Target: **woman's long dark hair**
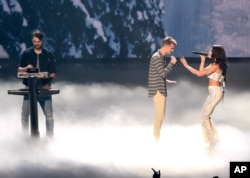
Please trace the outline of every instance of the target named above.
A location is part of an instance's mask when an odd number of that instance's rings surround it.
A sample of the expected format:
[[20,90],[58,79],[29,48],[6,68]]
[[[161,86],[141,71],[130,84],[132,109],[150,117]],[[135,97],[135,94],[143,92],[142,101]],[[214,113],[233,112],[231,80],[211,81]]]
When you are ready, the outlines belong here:
[[211,58],[214,59],[214,63],[218,64],[221,70],[222,70],[222,74],[225,78],[224,81],[226,81],[227,67],[227,60],[226,53],[223,47],[219,45],[213,45],[212,48],[212,53]]

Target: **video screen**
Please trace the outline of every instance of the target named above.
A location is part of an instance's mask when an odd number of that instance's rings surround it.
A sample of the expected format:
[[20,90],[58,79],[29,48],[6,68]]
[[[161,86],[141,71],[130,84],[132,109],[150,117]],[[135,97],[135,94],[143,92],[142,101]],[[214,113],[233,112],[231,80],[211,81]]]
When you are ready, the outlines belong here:
[[174,55],[181,56],[196,57],[190,52],[194,50],[208,51],[211,45],[216,44],[223,45],[227,51],[228,57],[246,57],[250,56],[248,48],[250,42],[249,2],[245,0],[233,1],[235,0],[216,0],[206,1],[194,0],[190,1],[178,0],[156,0],[152,1],[120,0],[116,1],[108,0],[98,0],[98,4],[90,0],[81,1],[79,0],[60,1],[50,0],[19,0],[15,1],[0,1],[1,15],[1,23],[0,28],[1,32],[0,53],[0,58],[18,58],[22,51],[31,46],[30,33],[36,29],[42,30],[46,37],[44,42],[46,47],[50,48],[58,58],[150,58],[151,54],[157,50],[161,44],[161,40],[167,35],[172,36],[177,40],[178,46],[175,50]]

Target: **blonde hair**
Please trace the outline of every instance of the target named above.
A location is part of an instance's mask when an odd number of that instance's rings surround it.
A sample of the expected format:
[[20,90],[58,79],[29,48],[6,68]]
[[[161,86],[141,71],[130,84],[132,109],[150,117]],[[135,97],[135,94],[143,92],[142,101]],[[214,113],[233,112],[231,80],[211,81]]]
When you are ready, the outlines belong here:
[[172,37],[170,36],[165,37],[162,41],[162,46],[167,45],[168,45],[172,44],[177,45],[177,41]]

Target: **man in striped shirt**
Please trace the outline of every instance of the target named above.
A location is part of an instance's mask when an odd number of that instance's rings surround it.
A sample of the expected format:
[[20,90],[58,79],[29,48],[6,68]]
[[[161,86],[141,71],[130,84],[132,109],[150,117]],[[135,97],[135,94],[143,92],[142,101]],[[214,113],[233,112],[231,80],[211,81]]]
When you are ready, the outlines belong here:
[[172,70],[173,65],[175,65],[177,61],[175,57],[171,57],[170,63],[166,65],[164,60],[165,56],[171,54],[174,50],[174,48],[177,44],[176,40],[169,36],[163,39],[162,42],[161,48],[156,52],[155,52],[151,58],[150,63],[149,70],[148,93],[149,97],[153,97],[153,99],[155,110],[155,114],[156,114],[154,122],[154,137],[156,141],[158,141],[160,137],[160,131],[163,119],[164,119],[165,113],[165,109],[167,93],[167,89],[166,85],[167,81],[167,76]]

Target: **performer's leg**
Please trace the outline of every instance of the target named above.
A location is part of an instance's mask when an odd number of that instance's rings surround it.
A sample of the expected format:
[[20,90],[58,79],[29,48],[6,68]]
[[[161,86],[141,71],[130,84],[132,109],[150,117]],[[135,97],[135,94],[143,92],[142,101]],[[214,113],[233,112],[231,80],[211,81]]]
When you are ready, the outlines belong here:
[[208,143],[213,143],[217,141],[217,132],[214,126],[214,124],[212,120],[211,119],[211,114],[212,114],[214,109],[216,106],[220,101],[222,97],[221,89],[218,87],[210,87],[209,90],[209,95],[206,100],[202,108],[201,113],[201,120],[202,130],[205,142]]
[[54,134],[54,126],[53,111],[52,102],[52,98],[51,96],[47,96],[45,97],[39,97],[39,102],[46,118],[46,132],[47,136],[53,136]]
[[215,133],[217,133],[213,124],[212,123],[210,118],[205,118],[203,119],[202,119],[201,123],[202,127],[202,131],[204,139],[205,142],[208,143],[212,143],[216,142],[217,138],[217,134]]
[[214,124],[214,122],[210,117],[210,123],[211,129],[213,133],[214,141],[216,142],[218,138],[217,133],[217,131]]
[[153,100],[155,109],[155,113],[156,115],[154,121],[154,137],[156,141],[158,141],[160,137],[160,131],[163,119],[164,119],[165,113],[166,97],[162,95],[158,90],[155,96],[154,94]]
[[24,96],[23,101],[21,115],[21,121],[22,129],[26,131],[28,131],[29,127],[29,119],[30,107],[29,98],[26,96]]

